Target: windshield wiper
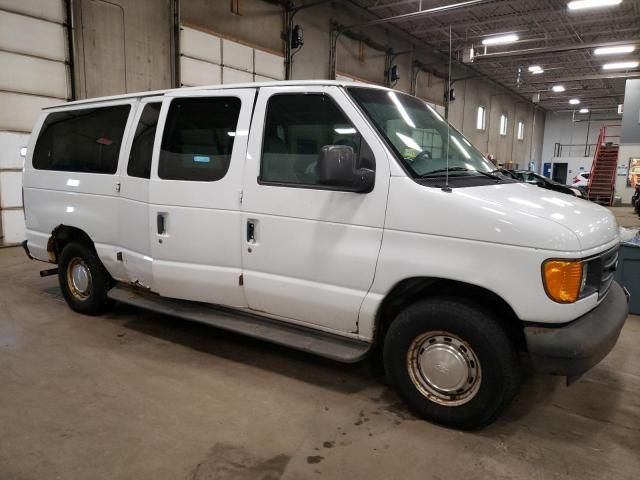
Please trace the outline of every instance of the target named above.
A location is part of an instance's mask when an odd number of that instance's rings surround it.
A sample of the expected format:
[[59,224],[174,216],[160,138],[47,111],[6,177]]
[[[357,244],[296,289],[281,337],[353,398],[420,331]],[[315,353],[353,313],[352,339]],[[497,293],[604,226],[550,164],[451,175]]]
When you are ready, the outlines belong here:
[[441,173],[449,171],[449,172],[464,171],[475,171],[464,167],[449,167],[451,168],[446,168],[434,170],[418,176],[418,178],[426,178],[434,175],[435,174]]
[[459,172],[464,171],[477,173],[499,181],[505,180],[499,176],[494,174],[494,172],[484,172],[463,167],[450,167],[449,169],[443,168],[445,169],[439,169],[428,172],[419,176],[418,178],[427,178],[433,176],[436,174],[447,172],[447,171],[452,172]]

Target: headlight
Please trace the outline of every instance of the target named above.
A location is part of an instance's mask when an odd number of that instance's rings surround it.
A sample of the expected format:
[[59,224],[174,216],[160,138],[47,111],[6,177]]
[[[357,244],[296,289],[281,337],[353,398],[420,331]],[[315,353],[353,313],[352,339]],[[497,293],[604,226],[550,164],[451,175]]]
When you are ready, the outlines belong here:
[[555,301],[561,303],[572,303],[580,298],[581,291],[585,288],[587,275],[587,269],[582,261],[548,260],[544,262],[542,271],[544,287],[548,296]]

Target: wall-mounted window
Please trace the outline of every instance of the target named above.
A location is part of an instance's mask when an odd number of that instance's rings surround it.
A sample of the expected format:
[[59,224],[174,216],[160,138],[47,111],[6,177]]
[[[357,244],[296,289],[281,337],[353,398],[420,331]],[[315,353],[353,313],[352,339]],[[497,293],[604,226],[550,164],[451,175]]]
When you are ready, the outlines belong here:
[[524,133],[525,127],[524,122],[520,121],[519,120],[517,127],[517,139],[520,140],[524,140]]
[[508,123],[508,118],[506,114],[501,114],[500,118],[499,129],[499,133],[504,136],[507,135]]
[[479,130],[485,130],[486,124],[486,107],[482,106],[479,106],[477,110],[476,124],[476,128]]

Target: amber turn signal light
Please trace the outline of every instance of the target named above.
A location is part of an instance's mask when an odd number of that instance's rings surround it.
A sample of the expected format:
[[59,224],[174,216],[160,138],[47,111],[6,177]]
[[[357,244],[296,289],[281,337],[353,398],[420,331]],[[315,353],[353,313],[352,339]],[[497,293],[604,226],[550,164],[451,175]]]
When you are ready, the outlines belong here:
[[545,289],[548,296],[555,301],[561,303],[571,303],[576,301],[579,297],[583,281],[583,263],[579,261],[548,260],[543,265],[543,280]]

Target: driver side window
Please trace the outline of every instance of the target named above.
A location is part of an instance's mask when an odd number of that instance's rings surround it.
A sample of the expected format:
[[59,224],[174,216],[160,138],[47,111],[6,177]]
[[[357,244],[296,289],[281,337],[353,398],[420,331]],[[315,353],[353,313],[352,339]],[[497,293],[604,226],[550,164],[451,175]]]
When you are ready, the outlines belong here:
[[328,145],[339,145],[352,147],[359,166],[374,169],[373,154],[353,125],[330,97],[324,94],[299,94],[276,94],[268,100],[263,140],[263,146],[260,176],[259,183],[290,184],[305,186],[318,186],[317,162],[322,148]]

